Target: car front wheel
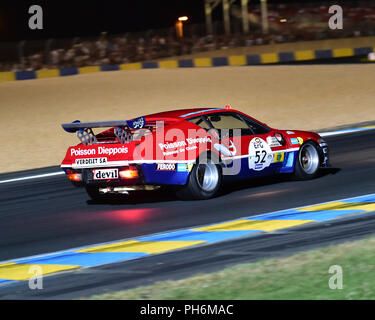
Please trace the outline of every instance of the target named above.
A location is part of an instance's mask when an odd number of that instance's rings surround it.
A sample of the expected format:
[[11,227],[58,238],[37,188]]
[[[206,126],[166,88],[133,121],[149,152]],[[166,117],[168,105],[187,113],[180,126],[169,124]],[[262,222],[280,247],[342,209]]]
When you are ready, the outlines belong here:
[[321,163],[321,154],[322,152],[319,146],[315,142],[309,141],[302,145],[299,151],[298,156],[296,160],[295,171],[294,173],[297,179],[302,180],[312,179],[317,176]]

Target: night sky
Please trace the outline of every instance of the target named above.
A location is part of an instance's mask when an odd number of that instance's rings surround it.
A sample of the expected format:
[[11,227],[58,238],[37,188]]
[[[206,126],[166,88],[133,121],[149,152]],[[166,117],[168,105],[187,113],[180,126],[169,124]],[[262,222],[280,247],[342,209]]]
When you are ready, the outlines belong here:
[[[114,34],[123,32],[142,31],[155,28],[165,28],[173,26],[178,16],[185,15],[190,17],[189,23],[204,23],[204,9],[203,0],[136,0],[132,1],[126,0],[88,0],[43,0],[0,0],[0,41],[7,41],[55,38],[82,36],[94,36],[103,31]],[[29,30],[28,25],[29,16],[28,9],[33,3],[41,6],[43,10],[43,30]]]
[[[31,40],[83,36],[95,36],[104,31],[112,34],[147,30],[153,29],[172,27],[178,16],[185,15],[189,16],[189,23],[204,23],[204,0],[101,0],[4,0],[0,0],[0,41],[8,41]],[[43,10],[44,30],[29,30],[28,25],[29,16],[28,8],[34,4],[42,5]],[[300,2],[302,7],[305,0],[268,0],[269,3],[276,2],[280,3],[291,2]],[[214,20],[221,19],[221,6],[214,11]],[[250,0],[250,4],[259,3],[259,0]],[[335,1],[322,1],[328,3],[335,4]],[[313,0],[307,2],[318,2]]]

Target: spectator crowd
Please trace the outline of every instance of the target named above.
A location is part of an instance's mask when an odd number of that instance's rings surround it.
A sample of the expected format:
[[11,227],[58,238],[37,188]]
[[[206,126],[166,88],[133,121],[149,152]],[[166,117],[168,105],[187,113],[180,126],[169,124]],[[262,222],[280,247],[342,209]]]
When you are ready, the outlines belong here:
[[[260,9],[258,5],[249,12],[250,28],[251,32],[247,35],[241,34],[240,19],[237,19],[237,30],[230,35],[224,35],[220,31],[223,27],[217,24],[215,35],[204,35],[200,32],[194,32],[199,29],[189,25],[185,26],[185,37],[177,38],[173,28],[167,32],[157,32],[134,35],[130,34],[118,36],[111,36],[104,34],[93,40],[73,40],[63,47],[59,47],[53,43],[29,54],[25,54],[8,61],[0,61],[0,71],[13,71],[32,70],[118,64],[147,61],[170,57],[192,54],[203,51],[216,50],[245,46],[252,46],[297,41],[315,40],[346,37],[370,36],[375,35],[375,3],[369,2],[362,2],[347,4],[343,6],[344,18],[344,29],[339,31],[328,29],[328,21],[331,15],[328,11],[328,5],[311,4],[302,8],[301,5],[270,5],[268,14],[269,30],[267,34],[262,33]],[[235,6],[232,11],[232,23],[236,24],[236,10]]]

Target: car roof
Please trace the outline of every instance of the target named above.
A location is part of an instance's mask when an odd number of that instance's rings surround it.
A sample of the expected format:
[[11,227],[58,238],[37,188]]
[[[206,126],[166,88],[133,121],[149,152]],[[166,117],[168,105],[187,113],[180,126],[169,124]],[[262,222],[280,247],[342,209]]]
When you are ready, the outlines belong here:
[[184,120],[194,116],[197,116],[210,113],[218,112],[237,111],[232,109],[218,108],[191,108],[189,109],[180,109],[169,111],[151,114],[145,116],[146,120],[166,119],[171,120]]
[[152,123],[161,120],[165,121],[167,123],[173,123],[182,121],[187,120],[194,117],[207,114],[228,112],[228,113],[232,112],[241,114],[266,127],[272,129],[268,125],[238,110],[232,109],[229,105],[225,108],[198,108],[180,109],[162,112],[151,114],[144,116],[146,122]]

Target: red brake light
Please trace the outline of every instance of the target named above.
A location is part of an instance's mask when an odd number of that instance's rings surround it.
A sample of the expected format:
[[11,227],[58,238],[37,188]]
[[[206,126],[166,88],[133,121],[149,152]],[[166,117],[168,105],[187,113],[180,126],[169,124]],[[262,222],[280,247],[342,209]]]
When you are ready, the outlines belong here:
[[80,173],[71,173],[67,175],[67,176],[69,180],[74,182],[78,182],[82,180],[82,177]]
[[124,179],[134,179],[139,177],[137,168],[135,167],[130,167],[126,169],[119,172],[120,177]]

